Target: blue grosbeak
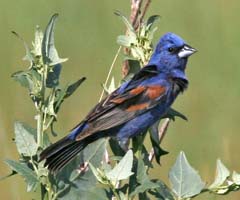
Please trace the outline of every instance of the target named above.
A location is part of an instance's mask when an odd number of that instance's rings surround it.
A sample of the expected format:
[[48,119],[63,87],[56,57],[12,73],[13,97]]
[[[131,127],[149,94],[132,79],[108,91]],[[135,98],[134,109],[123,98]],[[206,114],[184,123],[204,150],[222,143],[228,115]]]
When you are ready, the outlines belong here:
[[102,137],[115,137],[121,141],[125,141],[145,131],[166,113],[178,95],[186,89],[188,85],[188,81],[185,75],[185,70],[187,62],[189,56],[197,51],[185,43],[183,39],[172,33],[167,33],[160,39],[150,60],[148,65],[144,67],[137,73],[133,77],[130,81],[126,82],[94,107],[82,122],[73,129],[70,134],[66,136],[54,144],[51,145],[40,154],[40,160],[46,159],[45,165],[52,172],[56,172],[63,168],[68,163],[81,151],[89,144]]

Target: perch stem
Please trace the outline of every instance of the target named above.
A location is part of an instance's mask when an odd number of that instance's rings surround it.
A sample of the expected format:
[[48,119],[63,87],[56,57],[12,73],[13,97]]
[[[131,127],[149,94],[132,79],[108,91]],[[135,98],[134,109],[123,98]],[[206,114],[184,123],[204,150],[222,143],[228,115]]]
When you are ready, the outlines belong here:
[[[117,53],[116,53],[112,63],[109,70],[107,77],[105,81],[104,86],[106,86],[110,77],[112,71],[116,61],[118,57],[122,47],[120,46],[117,51]],[[100,96],[99,102],[102,100],[104,93],[104,87]]]

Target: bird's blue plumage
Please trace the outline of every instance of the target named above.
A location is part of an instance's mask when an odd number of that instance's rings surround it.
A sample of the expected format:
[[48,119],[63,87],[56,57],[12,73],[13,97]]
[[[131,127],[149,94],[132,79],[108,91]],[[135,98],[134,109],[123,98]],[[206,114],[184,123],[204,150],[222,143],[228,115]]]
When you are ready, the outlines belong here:
[[46,159],[45,165],[52,171],[58,171],[71,160],[86,146],[90,143],[100,138],[108,136],[115,137],[119,140],[123,141],[140,134],[146,130],[164,115],[168,110],[180,92],[181,92],[188,86],[188,81],[185,75],[185,70],[188,58],[192,54],[197,51],[186,44],[184,40],[172,33],[166,33],[159,41],[155,49],[147,66],[143,67],[131,80],[121,85],[118,89],[108,96],[93,108],[82,122],[74,128],[68,136],[44,150],[41,155],[41,159]]

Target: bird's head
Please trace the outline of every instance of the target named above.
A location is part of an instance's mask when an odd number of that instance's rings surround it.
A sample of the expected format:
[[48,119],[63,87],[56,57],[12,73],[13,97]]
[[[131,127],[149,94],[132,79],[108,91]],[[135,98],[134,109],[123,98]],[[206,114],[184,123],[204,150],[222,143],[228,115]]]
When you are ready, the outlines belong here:
[[167,33],[161,37],[149,62],[150,66],[152,64],[157,66],[160,71],[164,71],[169,72],[177,70],[184,71],[185,69],[188,57],[190,56],[197,51],[197,50],[188,45],[182,38],[177,35],[173,33]]

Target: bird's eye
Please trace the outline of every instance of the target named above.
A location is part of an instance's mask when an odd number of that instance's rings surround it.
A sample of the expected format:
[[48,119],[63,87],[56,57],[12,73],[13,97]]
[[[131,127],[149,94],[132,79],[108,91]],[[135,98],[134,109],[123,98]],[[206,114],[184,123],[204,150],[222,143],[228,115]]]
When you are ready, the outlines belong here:
[[176,49],[172,47],[171,47],[167,50],[172,53],[173,53]]

